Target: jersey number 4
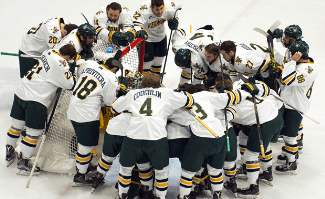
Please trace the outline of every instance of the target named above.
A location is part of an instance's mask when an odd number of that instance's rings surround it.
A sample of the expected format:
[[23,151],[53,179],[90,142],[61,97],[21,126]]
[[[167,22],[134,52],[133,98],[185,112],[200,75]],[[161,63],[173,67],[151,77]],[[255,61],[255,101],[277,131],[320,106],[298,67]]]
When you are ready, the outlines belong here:
[[145,116],[152,116],[152,112],[153,112],[151,108],[152,106],[152,98],[149,97],[149,99],[148,97],[142,105],[139,111],[140,114],[145,114]]

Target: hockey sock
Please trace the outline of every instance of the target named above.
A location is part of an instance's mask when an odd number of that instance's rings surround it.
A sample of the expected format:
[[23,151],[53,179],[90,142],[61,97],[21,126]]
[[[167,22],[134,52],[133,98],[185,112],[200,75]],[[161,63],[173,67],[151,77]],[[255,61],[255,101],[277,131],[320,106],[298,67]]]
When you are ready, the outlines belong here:
[[16,146],[16,143],[19,138],[21,134],[21,129],[18,129],[12,126],[11,125],[11,129],[10,127],[7,133],[6,142],[6,144],[10,145],[14,147]]
[[271,149],[270,145],[269,145],[266,150],[265,154],[265,158],[262,157],[260,153],[259,158],[259,159],[261,163],[260,166],[263,171],[266,171],[268,167],[272,166],[273,154],[272,150]]
[[283,138],[285,142],[285,146],[283,150],[288,159],[288,162],[292,162],[295,161],[295,157],[298,152],[298,146],[297,142],[296,137],[293,137],[283,136]]
[[161,198],[166,198],[166,195],[168,187],[168,182],[169,170],[169,166],[167,166],[160,170],[155,169],[155,189],[156,197]]
[[106,155],[102,153],[102,155],[98,162],[98,164],[97,171],[101,173],[105,176],[109,169],[111,168],[112,164],[116,157],[112,157],[106,156]]
[[120,197],[123,193],[128,193],[128,192],[131,182],[132,171],[134,166],[132,167],[125,167],[121,165],[120,166],[118,181],[119,184],[118,189]]
[[79,143],[78,146],[78,150],[76,156],[76,161],[77,165],[76,165],[79,171],[79,173],[85,174],[87,172],[88,166],[91,161],[91,152],[93,148],[93,146],[84,146]]
[[227,181],[234,176],[235,176],[236,172],[236,162],[234,161],[229,161],[231,162],[226,161],[225,160],[223,169],[224,171],[225,177],[225,181]]
[[180,193],[179,198],[183,198],[185,196],[189,195],[191,191],[192,183],[192,178],[194,177],[195,173],[196,172],[185,171],[187,170],[182,169],[181,173],[180,184]]
[[223,170],[221,169],[214,168],[212,167],[208,164],[207,166],[209,175],[210,175],[211,187],[213,192],[217,191],[221,191],[223,186],[223,176],[221,171]]
[[153,188],[153,169],[150,163],[151,162],[147,162],[149,163],[137,164],[137,166],[139,170],[139,174],[140,180],[142,185],[149,186],[149,190],[152,190]]

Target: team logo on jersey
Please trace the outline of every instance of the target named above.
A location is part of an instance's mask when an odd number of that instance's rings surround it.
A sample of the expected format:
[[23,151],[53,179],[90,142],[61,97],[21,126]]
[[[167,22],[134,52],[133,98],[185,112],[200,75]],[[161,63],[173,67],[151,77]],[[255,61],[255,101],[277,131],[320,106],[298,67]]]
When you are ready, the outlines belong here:
[[201,44],[200,46],[199,44],[199,48],[202,52],[203,50],[205,46],[206,45]]
[[171,6],[174,7],[175,7],[175,5],[172,1],[171,3]]
[[101,10],[97,12],[96,15],[98,15],[102,13],[105,13]]
[[241,59],[237,56],[235,61],[238,63],[241,63],[242,61],[242,59]]
[[56,34],[59,30],[55,27],[54,26],[53,34]]
[[224,70],[228,70],[227,65],[226,67],[225,63],[222,65],[223,69]]
[[313,70],[309,65],[308,68],[307,72],[310,74]]
[[130,10],[126,7],[123,7],[123,9],[127,10],[128,11]]
[[67,66],[67,62],[64,60],[59,60],[59,61],[61,64],[62,65],[65,67]]
[[144,5],[140,7],[140,10],[144,10],[148,9],[147,5]]

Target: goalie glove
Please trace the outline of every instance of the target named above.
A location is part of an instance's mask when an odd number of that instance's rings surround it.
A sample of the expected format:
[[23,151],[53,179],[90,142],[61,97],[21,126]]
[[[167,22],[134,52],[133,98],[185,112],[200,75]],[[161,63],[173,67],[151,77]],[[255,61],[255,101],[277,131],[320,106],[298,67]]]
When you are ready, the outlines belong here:
[[142,29],[136,32],[136,38],[142,38],[147,39],[148,35],[148,32],[144,29]]
[[109,36],[109,42],[119,46],[127,46],[128,44],[128,40],[126,35],[118,31],[110,31],[108,38]]
[[177,18],[172,18],[168,20],[168,26],[170,29],[171,30],[176,30],[178,26],[179,23]]
[[120,86],[120,89],[118,90],[117,91],[116,97],[118,98],[122,96],[127,94],[128,81],[127,78],[119,76],[118,78]]
[[132,29],[128,30],[128,31],[124,33],[127,38],[128,42],[128,43],[132,43],[136,35],[136,33],[134,29]]

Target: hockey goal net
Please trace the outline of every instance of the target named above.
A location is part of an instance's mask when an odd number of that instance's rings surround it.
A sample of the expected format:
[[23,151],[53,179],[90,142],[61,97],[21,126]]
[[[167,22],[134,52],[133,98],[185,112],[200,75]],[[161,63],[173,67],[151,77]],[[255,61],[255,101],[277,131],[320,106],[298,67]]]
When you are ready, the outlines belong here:
[[[56,108],[48,131],[46,135],[45,141],[41,150],[37,164],[43,171],[62,173],[74,174],[76,165],[75,156],[76,155],[78,142],[72,125],[70,121],[67,117],[67,112],[72,92],[73,91],[62,90],[58,103]],[[140,37],[128,46],[122,49],[122,55],[121,62],[125,69],[136,71],[142,73],[143,67],[145,41]],[[99,40],[92,49],[94,53],[94,59],[98,61],[104,61],[114,56],[116,50],[117,50],[115,45],[113,53],[106,53],[109,44],[100,40]],[[51,103],[53,104],[48,108],[49,116],[52,110],[54,102]],[[39,146],[37,146],[33,156],[34,158],[39,150]],[[37,144],[40,145],[42,137],[41,137]],[[101,154],[97,153],[99,157]],[[56,95],[54,99],[56,99]]]

